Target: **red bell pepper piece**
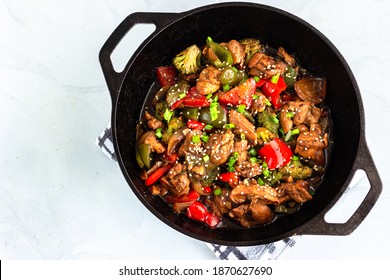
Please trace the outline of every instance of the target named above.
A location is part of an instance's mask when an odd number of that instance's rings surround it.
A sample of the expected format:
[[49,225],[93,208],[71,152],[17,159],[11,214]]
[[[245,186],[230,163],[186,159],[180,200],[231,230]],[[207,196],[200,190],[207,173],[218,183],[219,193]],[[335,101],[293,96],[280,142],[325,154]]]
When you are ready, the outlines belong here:
[[186,96],[178,100],[174,103],[171,106],[173,110],[183,105],[187,107],[205,107],[210,105],[209,101],[207,100],[205,96],[200,94],[197,90],[195,86],[191,88],[188,91]]
[[212,213],[208,211],[205,205],[198,201],[194,201],[187,209],[186,213],[188,218],[198,221],[202,222],[206,224],[210,227],[213,228],[217,226],[221,221],[217,216]]
[[168,164],[159,168],[146,179],[145,184],[146,186],[150,186],[152,185],[160,179],[172,166],[172,164]]
[[280,94],[281,93],[286,90],[287,86],[283,78],[284,77],[279,77],[277,82],[275,83],[272,82],[271,79],[265,80],[261,88],[264,95],[271,98],[271,102],[274,107],[279,109],[281,105]]
[[237,173],[235,172],[228,172],[224,173],[221,173],[218,178],[219,180],[223,182],[228,183],[232,186],[236,186],[239,182],[239,177]]
[[224,105],[228,105],[237,106],[241,104],[245,104],[248,109],[252,104],[253,100],[252,95],[255,94],[256,88],[256,82],[253,78],[249,78],[243,83],[237,86],[226,92],[223,92],[219,95],[218,100],[220,104]]
[[162,87],[170,85],[174,85],[176,82],[177,69],[173,66],[160,66],[156,68],[156,72],[157,80],[160,86]]
[[212,189],[208,186],[204,186],[203,189],[205,193],[211,193]]
[[169,154],[167,150],[163,155],[163,159],[164,161],[172,164],[176,162],[178,158],[178,154],[177,153]]
[[293,153],[291,149],[281,140],[278,138],[276,138],[271,141],[267,143],[258,151],[258,155],[263,158],[263,159],[267,164],[269,169],[274,169],[287,165],[290,161],[293,155]]
[[179,197],[178,197],[171,195],[167,195],[165,196],[165,200],[169,203],[181,203],[195,201],[200,197],[200,194],[193,190],[190,190],[188,194],[187,195],[183,195]]
[[266,79],[260,79],[256,82],[256,86],[257,88],[262,86],[266,81]]
[[202,130],[205,126],[206,125],[202,122],[197,121],[192,119],[189,119],[187,122],[187,127],[191,129],[197,129]]

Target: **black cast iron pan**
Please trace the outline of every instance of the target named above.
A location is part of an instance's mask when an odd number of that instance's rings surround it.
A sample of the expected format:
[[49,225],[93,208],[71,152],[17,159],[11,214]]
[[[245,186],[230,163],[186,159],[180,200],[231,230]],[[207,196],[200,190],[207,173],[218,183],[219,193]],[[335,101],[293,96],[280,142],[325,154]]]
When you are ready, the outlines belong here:
[[[225,3],[202,7],[182,13],[132,13],[119,25],[108,39],[100,51],[99,58],[112,99],[112,125],[115,150],[120,167],[129,185],[138,198],[155,216],[168,225],[182,233],[197,239],[217,244],[241,246],[264,244],[297,234],[332,235],[347,235],[354,231],[368,214],[379,197],[382,187],[380,178],[368,149],[365,137],[364,115],[361,97],[355,78],[343,57],[331,42],[311,25],[293,15],[281,10],[267,6],[250,3]],[[207,36],[212,36],[217,42],[248,37],[258,38],[274,47],[281,46],[298,57],[301,64],[312,73],[326,77],[327,81],[327,93],[326,102],[330,109],[333,122],[333,148],[326,175],[312,200],[304,204],[297,213],[281,218],[266,226],[249,229],[223,227],[212,229],[190,220],[183,215],[174,214],[169,206],[159,198],[151,196],[139,177],[139,170],[135,158],[135,127],[138,122],[150,88],[155,80],[155,70],[157,66],[170,64],[172,57],[191,44],[203,45]],[[329,223],[325,221],[324,216],[346,190],[354,174],[359,169],[365,170],[371,187],[362,203],[346,223]],[[120,41],[133,26],[140,23],[148,23],[156,25],[156,30],[140,45],[121,73],[115,72],[110,58],[111,54]]]

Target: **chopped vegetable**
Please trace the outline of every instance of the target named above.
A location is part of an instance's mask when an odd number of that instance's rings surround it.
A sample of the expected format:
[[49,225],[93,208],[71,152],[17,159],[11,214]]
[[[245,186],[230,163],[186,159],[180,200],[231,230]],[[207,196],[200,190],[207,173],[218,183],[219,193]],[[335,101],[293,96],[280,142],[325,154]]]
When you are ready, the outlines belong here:
[[206,43],[207,47],[206,46],[206,51],[203,52],[208,60],[211,64],[218,68],[223,68],[229,66],[233,64],[233,58],[231,52],[225,47],[215,42],[210,38],[212,37],[207,37]]
[[201,122],[195,120],[189,119],[187,122],[187,127],[191,129],[198,129],[202,130],[204,128],[205,124]]
[[218,178],[221,182],[228,183],[232,186],[236,186],[239,182],[239,177],[237,173],[235,172],[227,172],[225,173],[221,173]]
[[149,186],[157,182],[172,166],[171,164],[168,164],[158,169],[146,179],[145,184],[147,186]]
[[218,225],[221,221],[217,216],[212,213],[208,211],[204,204],[198,201],[194,201],[187,209],[187,217],[194,220],[202,222],[208,225],[209,227],[214,228]]
[[284,166],[289,163],[292,157],[293,153],[289,147],[282,141],[278,138],[276,138],[271,141],[267,143],[258,151],[258,155],[263,158],[263,159],[267,164],[269,169],[275,169]]
[[183,74],[192,74],[197,72],[200,71],[201,63],[201,49],[195,44],[187,48],[178,54],[176,56],[173,60],[173,63],[176,68]]
[[224,108],[217,102],[212,102],[209,107],[205,107],[200,110],[199,121],[200,121],[206,124],[205,130],[207,126],[207,125],[211,125],[212,127],[222,129],[227,122],[228,119],[227,114]]
[[226,92],[221,93],[219,96],[219,103],[223,105],[228,105],[237,106],[241,104],[245,104],[248,109],[250,107],[253,101],[252,97],[254,93],[255,95],[256,89],[256,83],[254,79],[253,78],[249,78],[243,83],[237,86]]
[[270,132],[276,135],[278,134],[279,126],[279,124],[278,123],[274,121],[275,117],[275,115],[267,110],[265,110],[262,112],[257,114],[257,120],[258,126],[267,128]]
[[176,82],[176,77],[177,73],[175,67],[173,66],[161,66],[156,68],[156,72],[157,80],[160,86],[162,87],[167,86],[171,86],[175,84]]

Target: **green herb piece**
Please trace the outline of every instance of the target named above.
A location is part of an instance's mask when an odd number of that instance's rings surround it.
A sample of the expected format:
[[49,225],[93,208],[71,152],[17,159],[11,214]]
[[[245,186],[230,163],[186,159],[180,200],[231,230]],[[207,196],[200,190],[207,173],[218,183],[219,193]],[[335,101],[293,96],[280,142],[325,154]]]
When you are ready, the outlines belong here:
[[264,185],[265,185],[264,181],[260,178],[259,177],[257,181],[258,183],[258,184],[263,186]]
[[237,110],[239,113],[244,113],[246,109],[246,105],[242,104],[240,105],[238,105]]
[[293,161],[297,161],[300,160],[298,156],[294,155],[292,158]]
[[259,76],[255,76],[253,77],[256,83],[260,81],[260,77]]
[[213,126],[209,124],[208,124],[203,128],[206,130],[212,130],[213,128]]
[[162,138],[162,132],[161,128],[157,128],[155,134],[157,138]]
[[267,97],[265,100],[266,107],[267,106],[271,106],[272,105],[268,99]]
[[167,123],[169,123],[174,113],[174,112],[170,110],[167,108],[164,113],[164,116],[163,114],[165,121],[166,119]]
[[252,163],[257,163],[258,161],[259,160],[255,157],[252,157],[248,160]]
[[223,87],[223,91],[225,92],[230,90],[230,85],[228,84],[224,84]]
[[290,129],[286,134],[284,138],[285,141],[289,141],[292,136],[291,131]]
[[264,176],[266,178],[270,176],[270,171],[268,169],[264,169],[262,172],[262,173]]
[[299,128],[294,128],[296,129],[291,130],[291,135],[295,135],[300,133],[300,132]]
[[271,116],[272,121],[277,124],[279,124],[279,120],[278,119],[276,116]]
[[283,138],[285,135],[284,130],[281,128],[280,127],[279,132]]
[[192,138],[192,142],[195,143],[199,143],[200,141],[200,136],[198,135],[193,135]]
[[214,190],[214,195],[218,196],[222,194],[222,191],[220,187],[215,187]]
[[257,152],[255,148],[253,147],[251,147],[248,151],[249,154],[255,157],[256,155],[257,157]]
[[236,128],[235,127],[235,125],[231,123],[227,123],[229,124],[225,124],[224,128],[229,130],[230,129]]
[[292,112],[287,112],[286,115],[286,117],[291,118],[295,117],[294,116],[294,113]]
[[209,136],[207,135],[203,135],[202,134],[201,139],[203,142],[208,142],[209,140]]
[[218,119],[218,102],[214,101],[210,103],[210,116],[212,121],[214,121]]
[[256,94],[253,94],[252,97],[252,99],[259,99],[260,96]]
[[275,84],[278,82],[280,76],[279,72],[278,74],[272,76],[270,81]]
[[186,93],[184,92],[180,94],[179,94],[178,98],[179,96],[179,100],[180,99],[184,98],[186,95]]
[[205,155],[203,158],[203,160],[205,163],[209,162],[209,158],[210,160],[209,155]]

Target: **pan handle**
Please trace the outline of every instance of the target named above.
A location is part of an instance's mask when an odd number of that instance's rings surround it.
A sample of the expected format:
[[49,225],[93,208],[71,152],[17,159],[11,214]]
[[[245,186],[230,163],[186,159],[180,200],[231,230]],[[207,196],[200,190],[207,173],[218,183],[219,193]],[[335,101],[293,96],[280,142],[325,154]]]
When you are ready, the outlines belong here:
[[[376,168],[372,157],[370,153],[365,139],[362,136],[362,142],[352,170],[352,175],[359,169],[365,171],[370,185],[370,188],[366,196],[355,212],[352,215],[346,223],[329,223],[325,221],[324,217],[329,208],[324,211],[317,217],[303,227],[302,226],[296,234],[313,235],[337,235],[341,236],[351,234],[362,222],[369,213],[375,204],[382,190],[382,183],[378,172]],[[333,206],[337,201],[334,201],[331,206]]]
[[142,12],[137,12],[131,14],[124,19],[109,37],[102,47],[99,53],[99,59],[104,76],[111,96],[112,101],[115,101],[120,90],[123,79],[126,74],[129,67],[129,63],[121,72],[116,72],[114,69],[111,58],[111,54],[120,42],[133,27],[138,24],[153,24],[156,26],[156,30],[150,35],[150,37],[159,32],[166,26],[176,20],[181,15],[178,13],[164,13]]

